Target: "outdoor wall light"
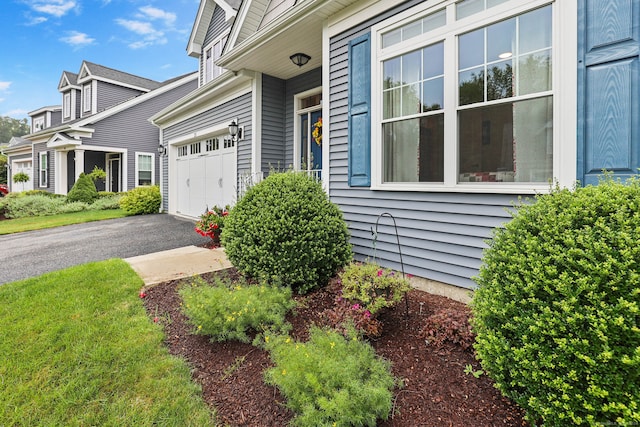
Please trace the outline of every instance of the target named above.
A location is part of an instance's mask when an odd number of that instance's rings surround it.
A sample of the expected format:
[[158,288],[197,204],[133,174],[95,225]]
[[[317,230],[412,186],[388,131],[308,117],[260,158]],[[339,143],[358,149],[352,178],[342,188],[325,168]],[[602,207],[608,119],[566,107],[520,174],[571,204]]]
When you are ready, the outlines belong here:
[[292,62],[296,65],[300,67],[308,63],[311,58],[309,55],[302,53],[296,53],[292,55],[291,54],[290,58]]
[[166,149],[162,143],[160,143],[157,149],[160,156],[164,156],[166,153]]
[[231,122],[228,127],[229,134],[231,135],[232,139],[232,140],[236,142],[242,138],[242,128],[238,125],[239,121],[237,118]]

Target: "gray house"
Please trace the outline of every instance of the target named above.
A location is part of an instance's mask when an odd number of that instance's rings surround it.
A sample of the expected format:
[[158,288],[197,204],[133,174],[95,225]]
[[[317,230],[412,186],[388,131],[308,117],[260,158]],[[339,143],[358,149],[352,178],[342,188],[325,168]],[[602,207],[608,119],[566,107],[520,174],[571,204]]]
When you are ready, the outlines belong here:
[[[161,141],[168,153],[162,160],[164,207],[169,212],[194,218],[208,206],[233,203],[246,184],[261,179],[272,167],[306,170],[321,179],[332,201],[340,206],[348,223],[356,256],[361,259],[375,255],[381,264],[400,270],[394,218],[401,244],[405,271],[415,276],[428,288],[443,282],[460,290],[472,289],[486,243],[493,229],[509,219],[508,210],[517,199],[549,191],[551,183],[571,187],[577,181],[592,185],[605,168],[622,178],[635,173],[640,165],[639,102],[640,0],[617,2],[602,0],[445,0],[410,1],[330,0],[286,1],[248,0],[242,2],[202,0],[186,51],[200,60],[199,88],[152,117],[152,122],[161,128]],[[241,128],[236,136],[230,136],[231,122]],[[372,230],[378,225],[375,251]]]
[[[9,180],[15,172],[28,170],[32,179],[27,187],[63,194],[68,193],[81,172],[90,173],[96,166],[106,171],[108,179],[103,183],[97,183],[98,190],[123,191],[142,185],[153,185],[159,183],[158,140],[158,129],[147,121],[149,117],[196,88],[197,73],[192,73],[162,82],[158,82],[88,62],[84,60],[77,74],[66,71],[62,73],[58,89],[62,96],[62,106],[42,108],[31,113],[32,133],[12,142],[4,151],[11,166]],[[11,188],[15,191],[20,191],[24,188]]]

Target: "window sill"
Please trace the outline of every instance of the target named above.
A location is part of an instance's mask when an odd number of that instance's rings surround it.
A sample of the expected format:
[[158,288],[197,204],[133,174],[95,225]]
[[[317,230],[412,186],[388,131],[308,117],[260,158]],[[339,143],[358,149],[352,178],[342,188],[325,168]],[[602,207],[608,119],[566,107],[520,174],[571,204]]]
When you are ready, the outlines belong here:
[[370,189],[374,191],[415,192],[434,192],[467,193],[506,194],[520,194],[524,195],[529,194],[549,193],[553,187],[549,184],[499,183],[481,183],[473,184],[463,183],[455,185],[435,184],[429,184],[431,185],[403,183],[404,184],[372,184]]

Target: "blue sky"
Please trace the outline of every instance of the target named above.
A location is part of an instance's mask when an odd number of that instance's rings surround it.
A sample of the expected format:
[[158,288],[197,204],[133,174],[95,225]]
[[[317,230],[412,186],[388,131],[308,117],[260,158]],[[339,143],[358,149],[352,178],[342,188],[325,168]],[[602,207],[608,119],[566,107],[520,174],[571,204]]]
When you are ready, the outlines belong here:
[[61,94],[56,90],[63,71],[78,73],[83,60],[155,80],[161,81],[197,70],[197,60],[186,55],[186,47],[199,5],[199,0],[0,0],[0,116],[9,116],[17,119],[28,118],[28,113],[42,107],[61,104]]

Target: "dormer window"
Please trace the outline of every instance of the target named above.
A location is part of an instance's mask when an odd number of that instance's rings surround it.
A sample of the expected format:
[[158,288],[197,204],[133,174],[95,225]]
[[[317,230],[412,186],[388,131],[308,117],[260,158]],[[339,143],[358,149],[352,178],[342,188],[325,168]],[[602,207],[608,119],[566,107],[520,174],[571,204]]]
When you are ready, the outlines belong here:
[[37,132],[43,130],[45,127],[45,121],[44,117],[40,117],[33,119],[33,132]]
[[222,74],[224,70],[223,68],[215,65],[215,61],[220,58],[224,46],[228,38],[228,34],[226,34],[210,45],[204,50],[204,83],[207,83]]
[[63,95],[63,117],[66,118],[70,118],[71,114],[71,94],[72,93],[68,92]]
[[89,84],[83,86],[83,112],[89,112],[89,114],[92,110],[92,86],[89,82]]

